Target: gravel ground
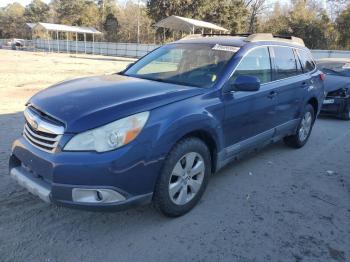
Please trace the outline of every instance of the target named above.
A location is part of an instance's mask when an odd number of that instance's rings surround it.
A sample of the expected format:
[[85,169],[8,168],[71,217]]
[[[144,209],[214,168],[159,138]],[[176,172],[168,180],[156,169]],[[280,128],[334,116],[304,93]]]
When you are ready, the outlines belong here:
[[[91,212],[68,209],[46,204],[20,187],[8,176],[7,163],[12,141],[20,135],[23,124],[23,118],[15,95],[0,96],[1,105],[5,101],[8,105],[0,110],[0,261],[96,261],[100,259],[107,261],[316,261],[350,261],[350,122],[327,118],[318,119],[308,143],[304,148],[297,150],[287,148],[281,143],[274,144],[257,153],[230,165],[212,177],[206,192],[198,206],[191,213],[179,218],[171,219],[161,216],[148,205],[122,212],[112,213]],[[11,108],[11,101],[17,101]]]

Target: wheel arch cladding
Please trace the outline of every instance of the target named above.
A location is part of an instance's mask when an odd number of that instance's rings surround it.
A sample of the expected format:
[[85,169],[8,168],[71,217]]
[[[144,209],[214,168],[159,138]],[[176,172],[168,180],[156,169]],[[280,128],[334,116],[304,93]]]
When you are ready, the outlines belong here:
[[217,144],[215,140],[212,135],[208,132],[202,129],[198,129],[190,132],[185,135],[176,142],[178,142],[184,139],[188,138],[193,137],[200,139],[207,147],[210,153],[211,159],[211,171],[212,173],[215,172],[216,168],[217,154]]
[[207,124],[211,121],[202,121],[194,122],[195,124],[190,126],[188,125],[171,125],[170,127],[166,128],[164,132],[154,141],[153,150],[166,158],[166,157],[171,151],[178,142],[182,140],[190,137],[194,137],[199,139],[207,146],[211,156],[212,171],[216,171],[216,166],[217,154],[220,150],[220,145],[219,136],[220,136],[217,132],[221,132],[221,128],[216,128],[213,126]]

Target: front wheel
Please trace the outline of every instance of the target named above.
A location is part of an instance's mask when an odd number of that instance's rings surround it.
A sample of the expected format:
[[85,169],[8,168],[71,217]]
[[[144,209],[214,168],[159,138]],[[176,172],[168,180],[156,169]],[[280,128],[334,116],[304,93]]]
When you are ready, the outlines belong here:
[[157,210],[167,216],[174,217],[183,215],[192,209],[200,199],[205,190],[209,178],[211,173],[211,155],[206,145],[200,139],[194,138],[188,138],[179,142],[172,150],[165,161],[164,166],[156,185],[153,198],[153,203]]
[[302,118],[297,129],[296,134],[286,137],[284,139],[285,144],[290,147],[296,148],[300,148],[304,146],[308,140],[310,136],[315,119],[315,113],[313,108],[309,103],[306,107]]

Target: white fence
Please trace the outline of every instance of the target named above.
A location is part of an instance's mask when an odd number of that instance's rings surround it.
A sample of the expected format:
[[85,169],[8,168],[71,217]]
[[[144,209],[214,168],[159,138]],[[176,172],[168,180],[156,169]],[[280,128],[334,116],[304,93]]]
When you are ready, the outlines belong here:
[[[127,57],[138,58],[143,56],[158,47],[158,45],[150,44],[121,43],[101,42],[68,41],[64,40],[45,40],[38,39],[34,40],[25,40],[23,49],[33,51],[57,52],[68,53],[82,53],[100,55],[112,56]],[[6,39],[0,39],[0,46],[6,46],[10,40]]]
[[[101,55],[111,56],[128,57],[137,58],[141,57],[158,47],[160,45],[150,44],[122,43],[100,42],[91,42],[77,41],[53,40],[45,40],[38,39],[34,40],[25,40],[25,45],[24,49],[28,50],[52,52],[79,53],[83,53]],[[312,53],[315,59],[328,58],[350,58],[350,51],[332,50],[311,50]],[[5,46],[11,40],[5,39],[0,39],[0,45]]]
[[311,50],[311,51],[313,55],[316,60],[318,59],[325,58],[349,58],[350,60],[350,51],[334,50]]

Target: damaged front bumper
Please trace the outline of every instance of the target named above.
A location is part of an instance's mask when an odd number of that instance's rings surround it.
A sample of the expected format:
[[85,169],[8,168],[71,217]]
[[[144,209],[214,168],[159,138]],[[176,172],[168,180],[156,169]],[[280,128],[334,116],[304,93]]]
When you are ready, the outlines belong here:
[[323,102],[323,103],[320,114],[323,115],[332,115],[341,117],[344,113],[349,111],[350,105],[350,96],[347,89],[340,89],[335,91],[328,93]]

